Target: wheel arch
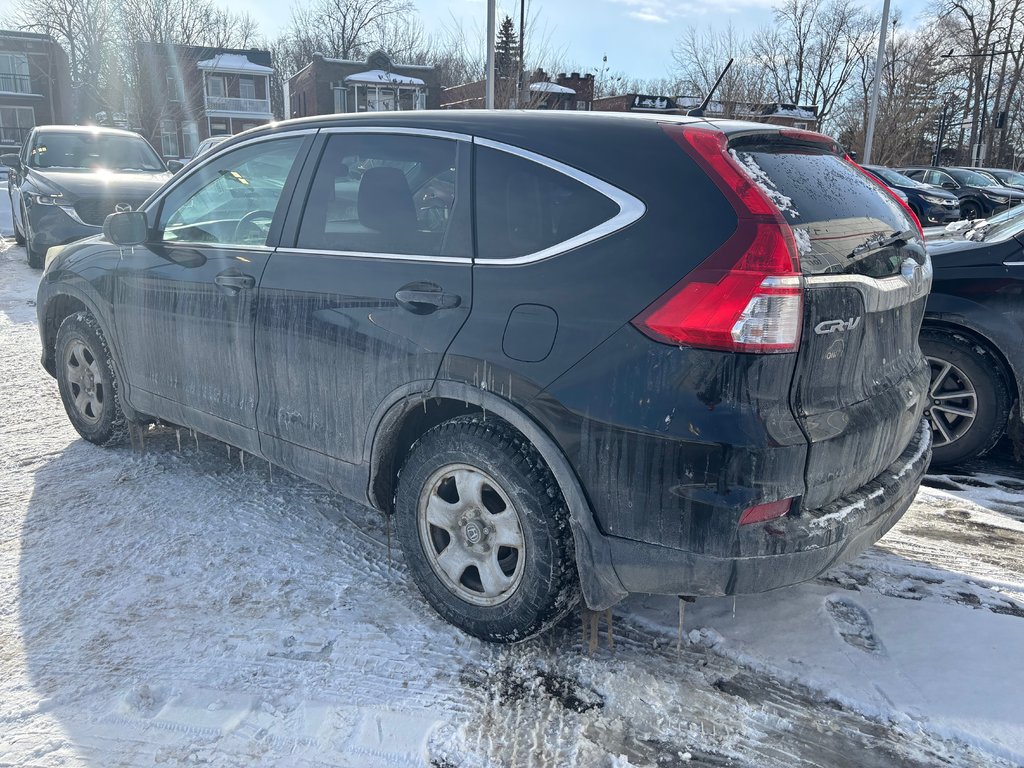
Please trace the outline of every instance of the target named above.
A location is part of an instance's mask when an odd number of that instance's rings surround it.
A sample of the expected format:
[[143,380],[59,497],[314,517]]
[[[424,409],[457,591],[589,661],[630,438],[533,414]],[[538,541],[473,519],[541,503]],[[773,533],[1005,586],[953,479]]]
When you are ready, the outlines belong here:
[[965,337],[975,344],[980,346],[996,361],[999,373],[1003,379],[1011,396],[1011,402],[1016,403],[1019,410],[1022,406],[1020,394],[1022,387],[1018,377],[1019,373],[1012,365],[1009,360],[996,343],[980,330],[945,318],[926,316],[921,331],[932,330],[942,331],[958,334]]
[[526,438],[540,455],[554,476],[569,509],[577,563],[584,598],[591,609],[602,610],[612,606],[628,594],[615,573],[609,543],[597,528],[593,511],[575,472],[559,447],[530,415],[511,402],[488,391],[457,382],[439,381],[429,391],[410,388],[393,396],[373,424],[372,439],[367,441],[366,460],[369,466],[368,498],[371,504],[386,514],[393,512],[395,481],[405,455],[418,437],[434,426],[458,415],[477,412],[504,421]]

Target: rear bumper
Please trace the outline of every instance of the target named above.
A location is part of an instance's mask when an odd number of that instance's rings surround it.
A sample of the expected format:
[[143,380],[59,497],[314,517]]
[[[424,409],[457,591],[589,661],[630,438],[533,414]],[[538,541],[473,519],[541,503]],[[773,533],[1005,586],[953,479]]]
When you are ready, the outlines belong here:
[[743,527],[738,538],[738,554],[733,557],[716,557],[615,537],[608,537],[610,560],[620,583],[626,592],[712,596],[758,593],[810,580],[838,563],[852,559],[884,535],[900,518],[912,502],[931,457],[931,431],[927,421],[922,421],[908,447],[888,469],[850,495],[823,508],[800,515]]

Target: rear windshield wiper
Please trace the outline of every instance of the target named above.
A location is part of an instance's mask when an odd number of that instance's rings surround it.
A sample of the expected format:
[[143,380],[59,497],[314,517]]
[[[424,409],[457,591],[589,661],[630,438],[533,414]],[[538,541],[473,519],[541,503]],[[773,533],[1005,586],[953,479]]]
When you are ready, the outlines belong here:
[[847,256],[848,259],[852,259],[893,246],[902,246],[918,235],[916,229],[910,229],[902,231],[895,232],[888,236],[877,238],[879,239],[869,240],[855,247]]

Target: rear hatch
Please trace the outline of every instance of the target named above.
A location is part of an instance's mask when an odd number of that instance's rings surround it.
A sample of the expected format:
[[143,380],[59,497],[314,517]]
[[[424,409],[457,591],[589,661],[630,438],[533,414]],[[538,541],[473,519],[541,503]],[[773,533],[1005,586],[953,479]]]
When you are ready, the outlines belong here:
[[782,212],[796,238],[805,285],[804,319],[789,403],[809,442],[804,509],[815,509],[850,493],[884,471],[908,445],[922,417],[929,375],[917,342],[932,271],[917,224],[906,209],[876,181],[834,151],[835,146],[814,134],[783,132],[730,133],[730,151]]

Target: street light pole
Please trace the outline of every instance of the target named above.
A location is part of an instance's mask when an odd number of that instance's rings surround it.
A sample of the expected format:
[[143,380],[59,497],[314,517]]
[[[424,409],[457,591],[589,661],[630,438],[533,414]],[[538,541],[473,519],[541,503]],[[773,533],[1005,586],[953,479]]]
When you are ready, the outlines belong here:
[[876,59],[875,74],[870,103],[868,122],[866,132],[863,164],[870,164],[874,133],[876,124],[879,95],[885,51],[888,20],[890,8],[890,0],[884,0],[878,49]]
[[495,107],[494,103],[495,91],[495,44],[496,0],[488,0],[487,7],[487,29],[485,103],[485,108],[492,111]]

